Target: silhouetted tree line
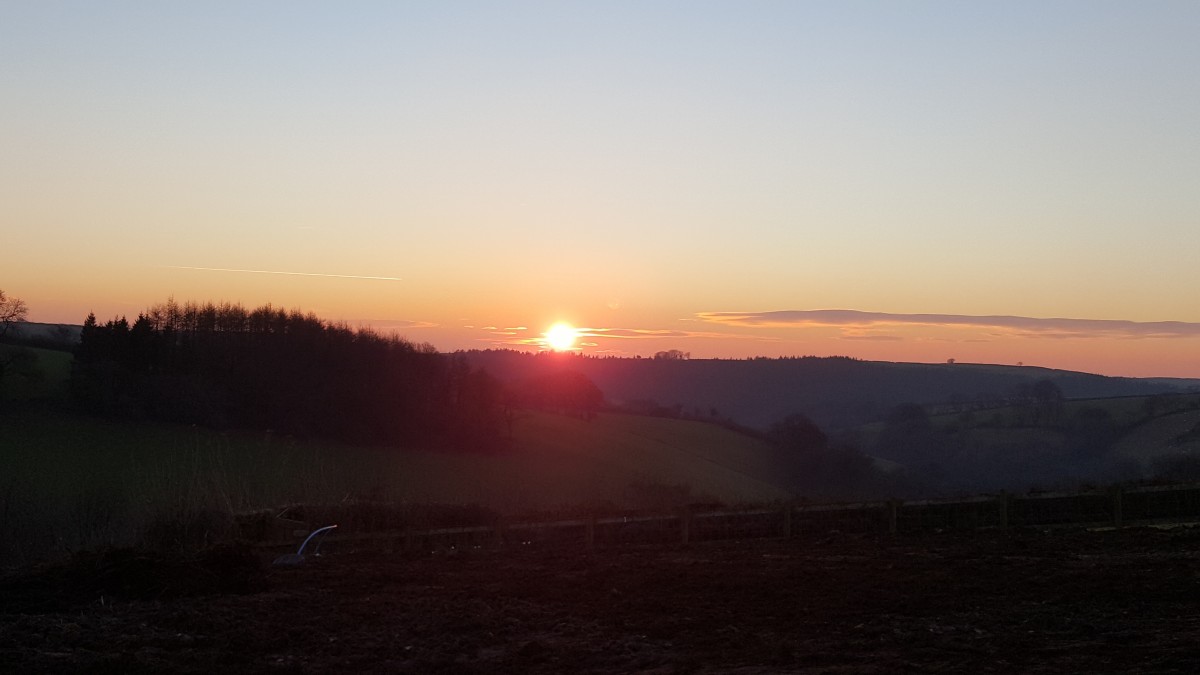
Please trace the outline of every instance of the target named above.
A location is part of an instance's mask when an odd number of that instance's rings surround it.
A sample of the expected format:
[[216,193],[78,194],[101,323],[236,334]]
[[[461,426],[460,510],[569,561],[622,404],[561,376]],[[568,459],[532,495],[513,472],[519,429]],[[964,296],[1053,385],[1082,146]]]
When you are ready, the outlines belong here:
[[670,349],[672,350],[659,351],[654,354],[653,358],[657,360],[687,360],[691,358],[690,352],[686,352],[676,349]]
[[772,425],[767,434],[767,438],[788,454],[789,485],[800,495],[830,498],[858,498],[879,495],[898,488],[899,484],[890,484],[887,477],[875,469],[871,458],[849,444],[831,441],[825,432],[806,415],[797,412]]
[[200,424],[220,428],[270,429],[278,433],[333,439],[352,443],[397,445],[430,444],[472,449],[492,449],[504,444],[504,388],[484,370],[473,370],[462,355],[441,355],[432,346],[320,320],[315,314],[264,306],[250,311],[237,304],[179,304],[171,300],[141,313],[131,325],[124,317],[101,323],[91,314],[84,323],[71,378],[73,400],[84,409],[106,414]]

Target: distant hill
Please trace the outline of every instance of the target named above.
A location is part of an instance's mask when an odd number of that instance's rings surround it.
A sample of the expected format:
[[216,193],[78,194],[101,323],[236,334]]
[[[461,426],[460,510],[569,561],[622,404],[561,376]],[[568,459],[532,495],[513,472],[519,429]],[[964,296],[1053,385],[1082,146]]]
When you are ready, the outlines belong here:
[[14,325],[14,330],[7,336],[8,342],[30,344],[35,346],[60,349],[71,349],[79,342],[82,329],[82,325],[26,322],[19,322]]
[[[668,411],[671,415],[702,419],[721,419],[761,430],[792,413],[803,412],[827,430],[851,429],[883,418],[894,406],[911,402],[929,406],[935,411],[973,405],[987,407],[1004,405],[1020,389],[1044,378],[1053,381],[1068,399],[1106,398],[1200,391],[1200,379],[1115,377],[1038,367],[959,363],[931,364],[864,361],[844,357],[758,358],[741,360],[606,358],[554,353],[533,354],[508,350],[465,351],[472,366],[483,367],[504,382],[513,384],[553,369],[571,369],[583,373],[601,389],[610,403],[641,412]],[[79,340],[81,325],[22,322],[8,342],[58,350],[72,350]]]
[[531,354],[503,350],[466,352],[472,366],[483,367],[504,382],[517,382],[550,369],[566,368],[582,372],[602,390],[610,403],[619,405],[675,407],[686,416],[702,417],[717,415],[760,430],[792,413],[802,412],[827,429],[850,428],[882,418],[892,407],[908,402],[926,405],[979,403],[1001,405],[1022,387],[1049,378],[1071,399],[1145,395],[1200,390],[1200,380],[1123,378],[1044,368],[973,364],[926,364],[861,361],[842,357],[732,360],[671,360],[585,357],[571,354]]

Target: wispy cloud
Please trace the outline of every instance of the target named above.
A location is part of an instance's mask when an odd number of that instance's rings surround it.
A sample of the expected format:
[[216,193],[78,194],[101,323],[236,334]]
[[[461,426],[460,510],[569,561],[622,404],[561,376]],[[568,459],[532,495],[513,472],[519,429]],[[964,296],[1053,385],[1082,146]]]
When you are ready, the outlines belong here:
[[850,334],[843,334],[840,339],[859,341],[869,341],[888,342],[903,341],[903,337],[892,335],[886,335],[872,334],[868,335]]
[[672,338],[695,337],[694,333],[687,331],[650,329],[610,328],[581,328],[576,330],[580,336],[603,338],[634,339],[659,338]]
[[1143,322],[1120,320],[1065,318],[1040,318],[1002,315],[982,316],[947,314],[902,314],[848,310],[789,310],[762,312],[707,312],[696,315],[700,320],[723,325],[745,327],[795,327],[820,326],[853,329],[906,326],[964,327],[992,330],[1015,336],[1061,339],[1076,338],[1113,338],[1124,339],[1200,337],[1200,323],[1175,321]]
[[440,324],[425,321],[407,320],[392,320],[363,320],[348,322],[352,323],[369,325],[378,330],[388,330],[432,328],[440,326]]
[[[503,337],[517,336],[528,330],[525,326],[507,327],[485,326],[477,329],[485,331],[492,335]],[[476,328],[473,326],[464,326],[464,328]],[[536,338],[539,340],[542,338]]]
[[719,332],[660,329],[614,328],[582,328],[578,330],[581,337],[624,339],[671,339],[676,338],[699,339],[715,339],[726,340],[731,339],[773,342],[780,340],[774,336],[768,336]]
[[194,270],[201,271],[242,273],[299,276],[370,280],[401,281],[404,279],[397,277],[352,275],[286,271],[242,269],[168,265],[163,267],[169,269]]

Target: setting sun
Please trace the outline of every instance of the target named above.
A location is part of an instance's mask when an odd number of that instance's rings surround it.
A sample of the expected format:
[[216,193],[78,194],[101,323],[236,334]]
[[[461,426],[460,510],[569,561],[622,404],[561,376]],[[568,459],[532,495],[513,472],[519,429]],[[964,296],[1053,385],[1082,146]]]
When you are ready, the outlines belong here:
[[573,327],[565,323],[559,322],[550,327],[544,335],[546,344],[555,350],[562,351],[572,349],[578,336],[577,330]]

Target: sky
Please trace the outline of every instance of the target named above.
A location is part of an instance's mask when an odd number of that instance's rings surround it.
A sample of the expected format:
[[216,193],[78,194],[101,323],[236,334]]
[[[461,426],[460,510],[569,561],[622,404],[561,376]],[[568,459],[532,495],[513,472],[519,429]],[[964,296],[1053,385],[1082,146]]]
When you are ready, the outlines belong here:
[[0,289],[28,303],[30,321],[74,323],[137,313],[168,298],[298,308],[334,321],[371,326],[443,349],[545,348],[548,328],[560,321],[580,329],[573,349],[593,354],[646,355],[677,348],[696,358],[836,354],[891,361],[1020,363],[1117,375],[1200,377],[1200,2],[934,2],[273,2],[54,2],[2,0],[0,4]]

